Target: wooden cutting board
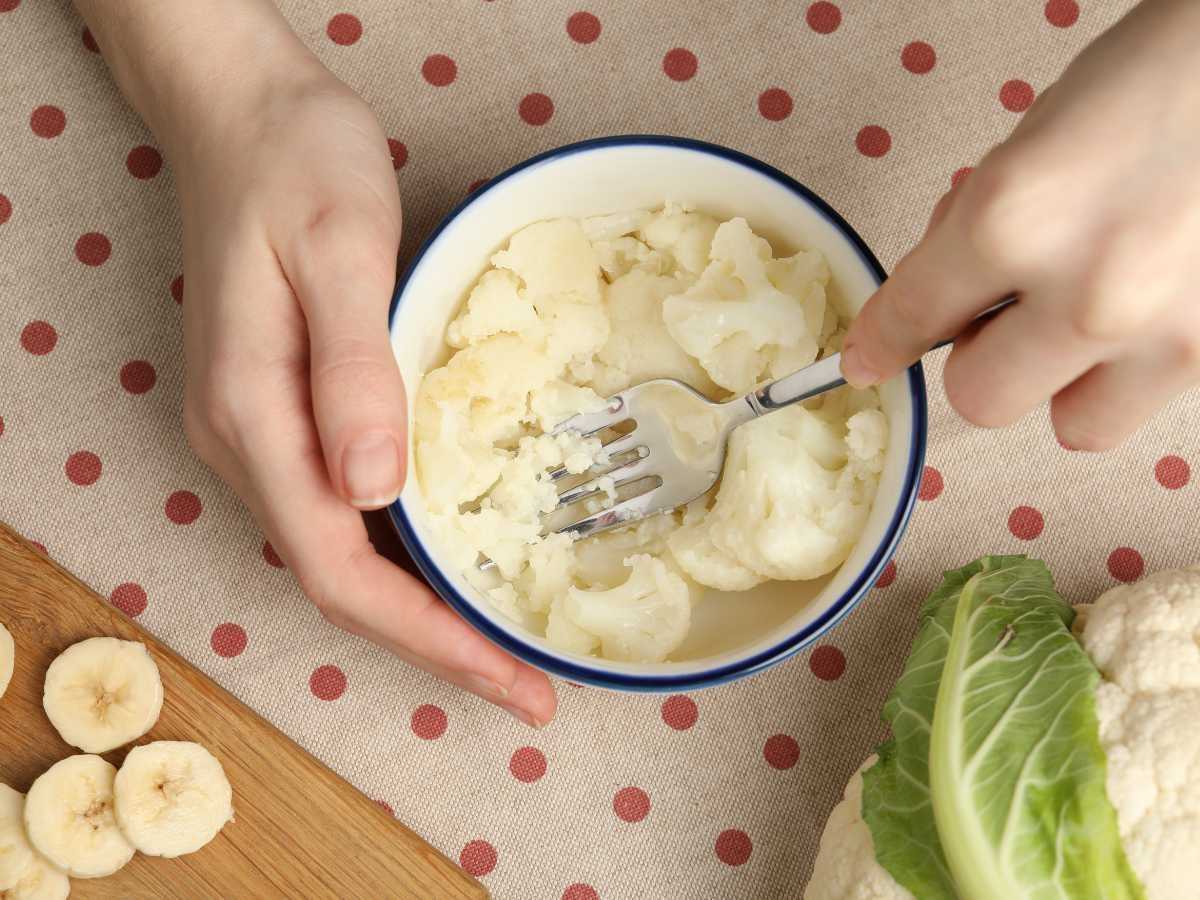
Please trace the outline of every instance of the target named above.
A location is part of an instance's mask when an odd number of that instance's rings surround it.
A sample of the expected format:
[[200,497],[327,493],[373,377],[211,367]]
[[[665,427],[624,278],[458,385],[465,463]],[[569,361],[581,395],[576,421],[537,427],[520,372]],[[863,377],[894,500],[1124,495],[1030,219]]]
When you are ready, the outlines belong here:
[[[489,895],[481,885],[379,807],[17,535],[0,522],[0,618],[17,643],[14,678],[0,704],[0,780],[24,793],[39,774],[61,758],[80,752],[64,743],[46,718],[41,703],[44,674],[53,657],[73,643],[92,636],[110,636],[144,642],[159,666],[166,693],[161,718],[153,730],[136,744],[158,739],[199,741],[219,758],[232,785],[236,819],[199,852],[172,860],[137,855],[124,869],[106,879],[72,880],[72,898],[230,898],[325,898],[479,900]],[[104,756],[119,767],[126,751],[124,747]]]

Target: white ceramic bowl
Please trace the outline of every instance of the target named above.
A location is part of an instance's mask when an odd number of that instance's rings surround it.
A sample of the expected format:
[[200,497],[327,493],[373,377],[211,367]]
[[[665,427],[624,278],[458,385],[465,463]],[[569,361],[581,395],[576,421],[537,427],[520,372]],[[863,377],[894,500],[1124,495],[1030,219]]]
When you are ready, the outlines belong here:
[[[490,256],[524,225],[556,217],[584,217],[678,201],[722,219],[741,216],[771,243],[778,256],[804,248],[819,248],[830,264],[833,285],[846,309],[858,310],[885,276],[880,264],[845,221],[813,193],[784,174],[748,156],[718,146],[670,137],[632,136],[594,140],[559,148],[520,164],[473,193],[429,237],[398,284],[389,315],[391,342],[406,384],[415,392],[422,374],[445,361],[448,352],[442,337],[472,284],[487,267]],[[762,669],[809,645],[836,623],[869,591],[899,542],[915,502],[925,452],[926,414],[924,379],[919,364],[881,388],[882,402],[891,426],[890,441],[875,503],[860,541],[840,569],[818,582],[770,583],[734,596],[709,591],[695,609],[689,638],[668,663],[636,664],[581,657],[561,651],[504,617],[456,571],[447,567],[428,526],[426,509],[415,474],[389,513],[405,545],[432,586],[456,611],[491,640],[532,665],[572,681],[625,690],[682,690],[725,682]]]

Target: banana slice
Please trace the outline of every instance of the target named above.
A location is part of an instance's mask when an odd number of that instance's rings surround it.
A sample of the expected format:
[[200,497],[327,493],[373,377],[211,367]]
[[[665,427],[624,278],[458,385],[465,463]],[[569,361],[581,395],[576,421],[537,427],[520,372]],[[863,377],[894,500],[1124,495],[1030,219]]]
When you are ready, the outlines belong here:
[[92,755],[77,755],[65,759],[54,765],[36,780],[26,796],[24,814],[26,834],[34,849],[55,866],[72,876],[82,878],[104,877],[117,871],[131,859],[135,850],[118,828],[113,809],[113,788],[116,769],[100,757]]
[[25,796],[6,785],[0,783],[0,896],[6,896],[4,892],[10,889],[16,884],[18,876],[31,865],[34,859],[34,852],[26,839],[22,822],[22,813]]
[[157,721],[163,701],[163,687],[157,666],[142,643],[103,637],[85,640],[70,647],[57,657],[48,668],[44,686],[43,705],[48,718],[66,742],[88,753],[105,753],[144,735]]
[[115,814],[120,829],[137,850],[151,856],[174,857],[193,852],[204,846],[233,818],[232,791],[220,762],[202,746],[189,742],[160,741],[137,747],[129,752],[115,780]]
[[4,695],[9,684],[14,670],[15,652],[15,645],[11,635],[2,623],[0,623],[0,699]]

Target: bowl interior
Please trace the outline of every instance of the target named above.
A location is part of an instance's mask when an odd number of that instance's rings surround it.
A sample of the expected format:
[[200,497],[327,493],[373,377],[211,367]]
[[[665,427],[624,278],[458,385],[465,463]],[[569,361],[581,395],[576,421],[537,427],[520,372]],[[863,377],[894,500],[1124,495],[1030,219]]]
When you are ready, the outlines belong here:
[[[414,391],[422,373],[442,363],[449,354],[442,336],[473,282],[487,267],[489,258],[515,231],[532,222],[557,217],[583,217],[677,201],[722,219],[741,216],[783,256],[807,247],[822,250],[832,270],[833,299],[846,314],[858,310],[880,282],[874,263],[818,206],[756,164],[668,140],[663,142],[605,143],[564,151],[526,166],[480,191],[433,237],[409,273],[394,306],[390,338],[406,384]],[[919,373],[912,372],[881,387],[882,401],[891,426],[889,446],[874,508],[860,542],[840,569],[818,582],[769,584],[732,596],[710,590],[697,606],[690,635],[671,662],[647,665],[585,659],[562,653],[504,617],[457,572],[442,569],[416,477],[410,478],[393,512],[418,563],[437,569],[436,585],[456,607],[470,606],[512,650],[538,663],[561,662],[582,681],[590,674],[621,673],[633,676],[677,675],[734,667],[806,632],[807,641],[845,613],[883,564],[912,501],[914,461],[923,446],[923,408],[916,399],[923,387]]]

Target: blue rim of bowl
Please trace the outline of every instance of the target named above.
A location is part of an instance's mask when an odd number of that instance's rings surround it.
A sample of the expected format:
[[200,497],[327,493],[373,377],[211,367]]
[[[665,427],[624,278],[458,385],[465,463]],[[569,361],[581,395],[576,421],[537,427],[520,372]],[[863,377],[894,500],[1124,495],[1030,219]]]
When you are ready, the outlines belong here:
[[[399,499],[388,507],[388,515],[415,564],[437,594],[480,633],[511,654],[544,671],[573,682],[623,691],[662,692],[696,689],[719,685],[759,672],[808,647],[839,622],[864,598],[892,557],[915,507],[926,447],[927,407],[923,371],[919,361],[907,370],[914,429],[901,499],[878,547],[856,579],[819,618],[769,648],[720,666],[695,672],[637,674],[594,668],[581,657],[578,662],[552,654],[495,625],[453,587],[426,551]],[[855,249],[864,265],[882,282],[887,272],[855,230],[823,199],[787,174],[747,154],[718,145],[693,139],[649,134],[637,134],[591,139],[558,147],[527,159],[488,181],[458,204],[426,238],[397,283],[388,312],[389,334],[405,288],[428,250],[465,209],[498,184],[527,169],[569,155],[620,146],[661,146],[714,155],[766,176],[798,196],[829,221]]]

